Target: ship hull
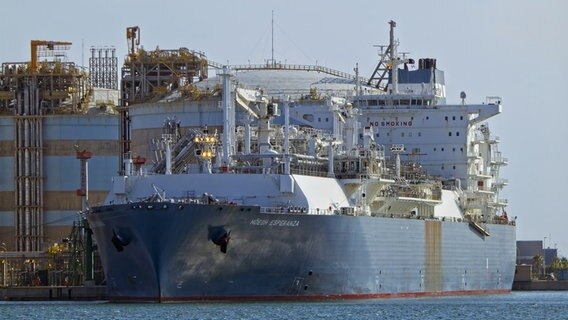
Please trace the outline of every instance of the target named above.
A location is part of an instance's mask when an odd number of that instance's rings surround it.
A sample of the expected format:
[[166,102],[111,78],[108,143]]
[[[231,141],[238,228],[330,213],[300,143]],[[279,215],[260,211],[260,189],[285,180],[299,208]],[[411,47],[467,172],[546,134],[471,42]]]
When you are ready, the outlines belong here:
[[292,300],[359,299],[390,297],[413,297],[435,295],[459,295],[509,292],[513,282],[515,257],[515,226],[504,224],[489,224],[484,226],[488,236],[464,222],[337,215],[312,215],[293,213],[261,213],[259,207],[251,206],[156,203],[139,203],[98,207],[86,214],[94,233],[105,270],[109,299],[115,301],[150,301],[155,302],[209,300]]

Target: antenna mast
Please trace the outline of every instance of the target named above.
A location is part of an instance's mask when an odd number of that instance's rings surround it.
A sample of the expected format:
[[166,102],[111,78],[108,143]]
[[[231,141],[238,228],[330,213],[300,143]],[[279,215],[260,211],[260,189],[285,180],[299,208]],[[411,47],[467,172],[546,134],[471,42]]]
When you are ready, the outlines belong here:
[[274,53],[274,10],[272,10],[271,29],[271,60],[273,68],[275,66]]
[[398,60],[398,51],[397,53],[398,41],[394,37],[394,29],[396,26],[396,22],[392,20],[387,23],[390,25],[389,42],[389,46],[379,46],[381,49],[380,56],[380,60],[373,73],[366,84],[371,86],[375,81],[377,88],[387,91],[389,85],[388,80],[389,70],[391,73],[391,93],[398,94],[398,65],[402,62]]

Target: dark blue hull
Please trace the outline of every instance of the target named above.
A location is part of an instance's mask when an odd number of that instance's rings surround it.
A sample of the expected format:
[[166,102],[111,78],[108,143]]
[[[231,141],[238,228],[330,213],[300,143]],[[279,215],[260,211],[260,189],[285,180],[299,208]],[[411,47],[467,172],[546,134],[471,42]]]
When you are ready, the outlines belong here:
[[260,212],[258,207],[244,206],[158,203],[139,203],[135,204],[97,207],[86,215],[96,238],[107,277],[108,293],[111,300],[147,301],[301,299],[327,299],[491,293],[509,292],[513,282],[515,259],[515,226],[491,224],[485,226],[490,235],[486,236],[463,222],[347,216],[342,215],[270,214]]

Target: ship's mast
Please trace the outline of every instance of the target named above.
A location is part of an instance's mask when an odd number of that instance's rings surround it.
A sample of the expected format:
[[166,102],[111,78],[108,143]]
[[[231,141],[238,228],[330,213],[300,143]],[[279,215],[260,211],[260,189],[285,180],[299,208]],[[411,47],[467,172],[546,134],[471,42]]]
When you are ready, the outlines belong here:
[[389,21],[390,29],[389,46],[390,50],[390,62],[392,75],[391,80],[391,94],[398,94],[398,67],[399,63],[398,59],[397,46],[398,44],[394,38],[394,29],[396,26],[396,22],[392,20]]
[[377,88],[383,89],[385,92],[389,87],[389,83],[382,85],[384,81],[386,81],[390,70],[391,74],[390,81],[390,92],[394,94],[398,93],[398,66],[405,61],[399,60],[397,49],[398,45],[398,41],[395,40],[394,35],[394,29],[396,26],[396,22],[392,20],[387,23],[390,25],[390,30],[389,45],[387,46],[380,45],[380,60],[371,76],[367,82],[367,85],[373,85]]

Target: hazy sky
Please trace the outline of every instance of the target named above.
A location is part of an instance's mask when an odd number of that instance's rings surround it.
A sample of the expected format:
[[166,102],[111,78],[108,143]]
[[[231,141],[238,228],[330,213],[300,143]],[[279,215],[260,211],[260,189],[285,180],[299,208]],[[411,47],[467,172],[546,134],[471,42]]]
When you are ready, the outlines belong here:
[[29,61],[29,41],[33,39],[70,41],[74,43],[69,55],[71,61],[82,64],[81,43],[84,42],[86,66],[89,46],[115,46],[121,63],[127,49],[125,27],[136,25],[141,27],[141,42],[145,48],[175,49],[182,47],[202,51],[212,60],[223,63],[259,63],[270,57],[270,22],[272,9],[275,17],[275,59],[290,63],[322,65],[350,73],[358,61],[362,76],[370,76],[377,62],[377,50],[372,45],[388,43],[388,20],[397,21],[396,33],[403,51],[409,51],[414,58],[433,57],[438,59],[437,67],[445,71],[448,102],[458,103],[460,90],[466,92],[470,103],[483,103],[486,96],[501,96],[503,103],[503,113],[490,121],[493,134],[501,138],[500,149],[510,163],[501,173],[510,182],[500,197],[509,199],[508,216],[518,216],[518,240],[545,240],[548,247],[558,246],[561,255],[568,256],[568,212],[562,203],[567,194],[568,171],[563,164],[568,154],[567,104],[562,97],[568,90],[568,40],[568,1],[485,0],[467,1],[344,1],[339,4],[325,0],[309,1],[234,1],[227,0],[205,1],[107,1],[41,1],[14,0],[2,2],[0,62]]

